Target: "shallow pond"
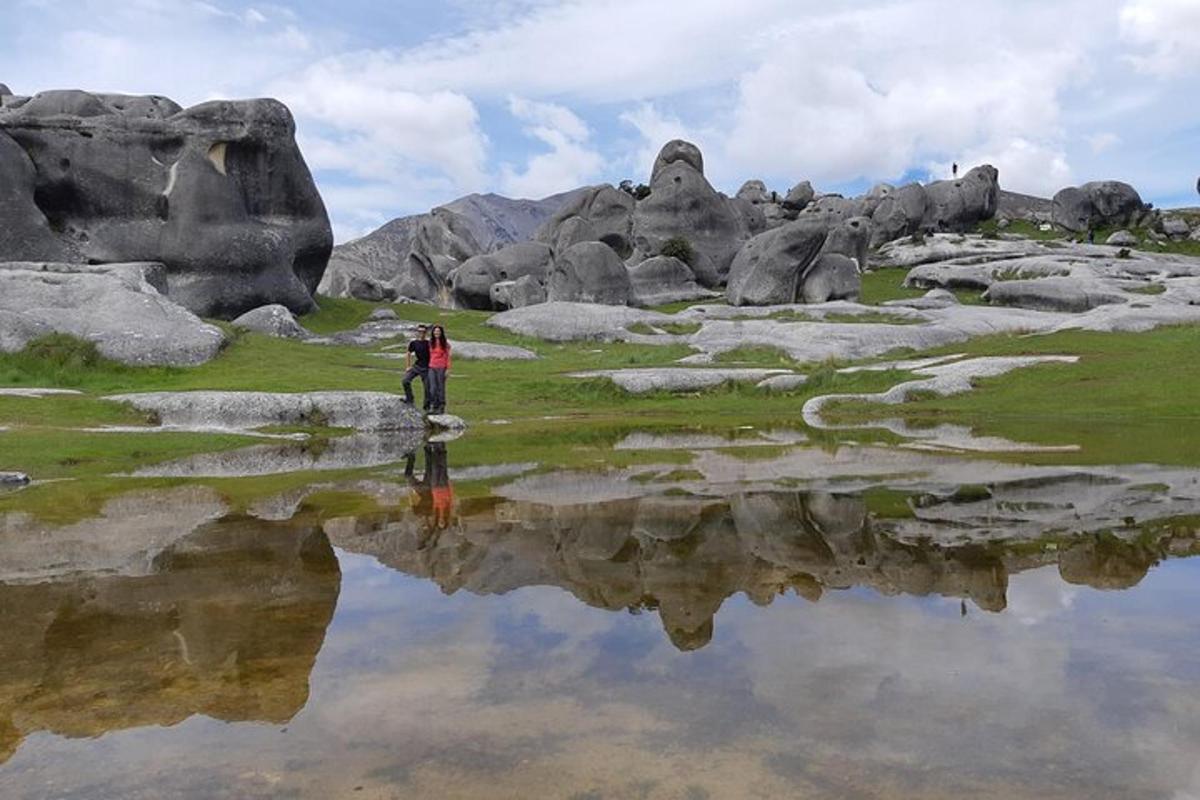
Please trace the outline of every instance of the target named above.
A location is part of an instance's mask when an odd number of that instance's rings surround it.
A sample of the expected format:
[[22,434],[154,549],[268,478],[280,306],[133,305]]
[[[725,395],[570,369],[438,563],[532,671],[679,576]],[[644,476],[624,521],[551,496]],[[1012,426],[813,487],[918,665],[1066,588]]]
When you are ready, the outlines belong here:
[[[612,452],[640,451],[642,465],[573,471],[520,464],[455,465],[455,443],[428,445],[408,461],[372,446],[366,475],[333,473],[236,507],[205,479],[246,468],[247,452],[196,459],[134,479],[87,520],[47,523],[13,505],[0,514],[0,798],[730,798],[1200,798],[1200,558],[1200,469],[1153,466],[1040,466],[909,449],[860,446],[821,449],[781,432],[730,449],[720,436],[658,433],[625,436]],[[281,463],[256,445],[254,464]]]

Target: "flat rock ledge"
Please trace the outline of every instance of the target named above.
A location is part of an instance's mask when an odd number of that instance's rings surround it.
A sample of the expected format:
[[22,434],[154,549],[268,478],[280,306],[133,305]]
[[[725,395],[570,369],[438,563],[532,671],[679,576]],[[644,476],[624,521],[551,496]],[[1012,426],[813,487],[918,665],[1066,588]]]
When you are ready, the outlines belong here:
[[374,432],[424,430],[427,422],[420,410],[404,402],[400,396],[381,392],[319,392],[294,394],[249,392],[194,391],[190,392],[161,392],[117,395],[104,398],[112,402],[123,403],[154,416],[163,427],[203,430],[250,430],[271,426],[324,426]]
[[624,391],[633,394],[643,394],[657,391],[676,392],[698,391],[711,388],[730,382],[752,382],[763,388],[780,389],[778,378],[783,378],[803,380],[803,376],[785,370],[771,369],[669,368],[640,368],[636,369],[602,370],[571,373],[572,378],[607,378]]

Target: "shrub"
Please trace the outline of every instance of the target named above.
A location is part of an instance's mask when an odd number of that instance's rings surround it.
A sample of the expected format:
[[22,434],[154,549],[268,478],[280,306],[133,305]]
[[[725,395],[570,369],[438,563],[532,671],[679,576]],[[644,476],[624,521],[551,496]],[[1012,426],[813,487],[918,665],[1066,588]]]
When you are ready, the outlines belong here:
[[676,236],[667,240],[660,249],[659,255],[663,256],[676,258],[688,265],[692,267],[695,256],[693,248],[685,238]]
[[70,369],[80,369],[94,367],[100,363],[102,358],[94,342],[82,340],[65,334],[54,333],[31,341],[25,348],[26,354],[52,365]]
[[911,244],[918,246],[925,245],[925,235],[923,231],[918,230],[913,233],[910,238]]

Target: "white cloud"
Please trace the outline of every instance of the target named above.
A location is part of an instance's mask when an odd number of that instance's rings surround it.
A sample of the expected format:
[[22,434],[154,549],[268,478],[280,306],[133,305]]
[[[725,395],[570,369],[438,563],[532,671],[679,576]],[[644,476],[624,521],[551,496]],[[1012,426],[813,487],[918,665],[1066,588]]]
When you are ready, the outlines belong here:
[[1097,155],[1109,150],[1121,143],[1121,136],[1109,131],[1094,134],[1086,138],[1093,154]]
[[1131,0],[1120,10],[1120,32],[1122,38],[1139,48],[1139,53],[1128,57],[1137,69],[1146,73],[1163,76],[1182,74],[1200,69],[1200,3],[1195,0]]
[[579,187],[593,181],[604,165],[604,158],[587,144],[591,134],[588,125],[569,109],[557,104],[536,102],[513,96],[509,101],[509,112],[524,124],[525,133],[549,146],[551,150],[530,157],[525,167],[519,170],[510,164],[501,165],[500,184],[503,191],[511,196],[537,198]]

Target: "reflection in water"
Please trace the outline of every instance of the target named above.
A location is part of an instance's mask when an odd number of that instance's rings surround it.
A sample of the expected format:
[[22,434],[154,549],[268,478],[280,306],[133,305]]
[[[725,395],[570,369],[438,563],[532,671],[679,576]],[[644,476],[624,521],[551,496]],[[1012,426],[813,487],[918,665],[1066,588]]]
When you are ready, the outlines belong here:
[[110,501],[95,520],[53,527],[16,512],[0,518],[0,796],[13,797],[590,797],[1199,797],[1200,640],[1179,611],[1200,601],[1189,556],[1200,553],[1200,481],[1195,471],[1111,468],[1048,470],[904,454],[910,474],[887,454],[790,452],[745,463],[709,452],[688,467],[542,473],[453,488],[446,444],[429,443],[388,472],[289,490],[235,514],[214,491],[198,486],[130,493]]
[[[179,531],[178,538],[145,556],[145,566],[116,575],[105,560],[101,572],[86,574],[76,565],[41,583],[0,583],[0,759],[9,758],[25,735],[41,729],[69,737],[90,737],[114,730],[149,725],[172,725],[196,713],[230,721],[286,722],[302,708],[308,696],[308,677],[338,597],[340,572],[326,535],[313,525],[269,523],[242,517],[228,517]],[[61,556],[44,540],[42,552],[47,569]],[[137,524],[137,513],[109,518],[117,524]],[[158,506],[157,518],[170,514],[170,507]]]

